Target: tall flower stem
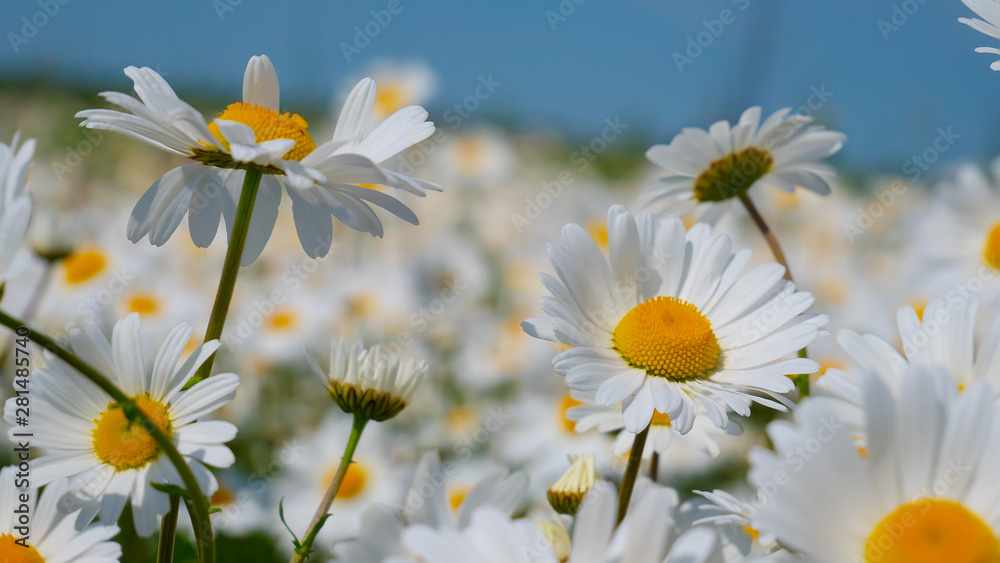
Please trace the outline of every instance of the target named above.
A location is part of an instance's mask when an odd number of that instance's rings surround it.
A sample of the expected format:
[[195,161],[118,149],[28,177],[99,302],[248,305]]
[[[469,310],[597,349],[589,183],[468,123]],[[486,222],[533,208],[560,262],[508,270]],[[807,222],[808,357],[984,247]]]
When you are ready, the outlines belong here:
[[345,449],[344,455],[336,473],[317,510],[313,517],[306,534],[296,549],[290,563],[300,563],[306,561],[311,551],[316,538],[327,518],[332,504],[344,479],[353,457],[356,448],[368,419],[358,415],[354,415],[354,421],[348,443]]
[[157,563],[171,563],[173,559],[174,548],[178,517],[179,513],[180,499],[178,495],[170,495],[170,509],[166,515],[162,518],[161,525],[161,529],[158,546]]
[[23,322],[0,309],[0,323],[16,333],[19,328],[25,327],[29,328],[31,341],[65,362],[111,397],[132,423],[138,424],[150,435],[178,472],[191,499],[192,510],[191,515],[195,533],[200,563],[214,563],[215,557],[214,534],[209,516],[210,502],[201,489],[192,471],[174,445],[170,436],[165,433],[127,396],[96,369],[43,333],[30,328]]
[[[767,243],[775,260],[786,268],[784,278],[795,283],[785,255],[777,238],[746,192],[738,196],[751,218]],[[793,379],[801,397],[809,396],[810,391],[809,374],[800,374]],[[807,352],[804,347],[798,354],[802,358],[807,357]]]
[[[262,171],[253,168],[245,170],[245,175],[222,272],[204,340],[208,341],[220,339],[229,309],[241,263],[255,202],[262,177]],[[214,360],[214,354],[199,369],[187,386],[191,386],[210,376]]]
[[617,523],[619,524],[624,520],[642,459],[642,454],[644,450],[646,441],[649,431],[649,425],[644,430],[637,434],[634,440],[619,493]]

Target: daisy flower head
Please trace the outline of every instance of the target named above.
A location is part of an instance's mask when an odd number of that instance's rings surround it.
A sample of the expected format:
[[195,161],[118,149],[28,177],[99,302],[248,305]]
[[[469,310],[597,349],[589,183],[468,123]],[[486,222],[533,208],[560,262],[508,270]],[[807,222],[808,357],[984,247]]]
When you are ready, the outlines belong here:
[[735,126],[724,120],[714,123],[707,131],[696,128],[686,128],[667,145],[654,145],[645,154],[652,163],[666,170],[666,175],[644,190],[641,200],[643,205],[674,216],[697,214],[706,222],[714,223],[728,211],[730,201],[744,195],[755,185],[767,185],[792,193],[799,186],[821,195],[829,194],[837,176],[835,170],[823,160],[840,150],[846,138],[844,134],[827,130],[819,126],[808,126],[812,118],[798,113],[790,114],[791,108],[778,109],[761,123],[761,108],[756,106],[745,110]]
[[[68,563],[82,561],[89,563],[110,563],[119,561],[122,553],[121,546],[110,540],[120,532],[118,526],[96,524],[78,527],[73,524],[77,514],[63,512],[58,505],[59,500],[68,487],[67,481],[63,480],[50,484],[40,495],[37,489],[19,488],[18,483],[23,479],[17,477],[18,467],[4,467],[0,473],[0,504],[3,508],[0,518],[0,561],[12,563]],[[30,521],[29,534],[25,534],[20,517],[26,515]],[[17,543],[24,535],[28,535],[27,542]]]
[[753,519],[754,528],[769,530],[783,547],[817,563],[856,561],[870,563],[935,562],[966,563],[1000,560],[1000,517],[995,509],[1000,493],[995,476],[1000,469],[1000,431],[991,389],[985,382],[976,382],[962,395],[946,383],[950,376],[938,369],[916,366],[905,373],[897,396],[876,376],[864,377],[864,406],[868,444],[862,451],[842,426],[828,401],[809,397],[796,409],[795,422],[777,421],[767,427],[776,451],[755,450],[750,456],[752,483],[771,483],[767,501],[759,507]]
[[[141,425],[131,423],[124,410],[110,396],[59,359],[46,354],[47,366],[34,372],[27,386],[35,404],[28,428],[16,426],[16,397],[7,400],[3,417],[18,431],[32,431],[35,445],[44,453],[32,463],[32,479],[38,486],[68,477],[71,485],[59,503],[64,509],[81,510],[77,522],[88,523],[99,511],[101,523],[115,523],[130,498],[137,533],[146,537],[154,531],[157,517],[170,510],[168,495],[152,486],[157,483],[184,487],[182,479],[152,437]],[[184,323],[169,332],[148,370],[143,349],[139,315],[132,313],[116,323],[110,341],[94,322],[69,337],[73,352],[110,379],[172,440],[206,494],[212,495],[218,483],[207,466],[226,468],[234,462],[233,453],[223,444],[236,436],[237,427],[225,421],[201,420],[232,399],[239,384],[239,376],[229,373],[214,375],[185,391],[181,390],[202,363],[220,346],[216,340],[200,345],[183,363],[180,358],[192,334],[192,328]]]
[[878,336],[871,334],[860,335],[850,330],[843,330],[838,334],[837,341],[856,368],[852,370],[829,369],[817,381],[817,386],[823,393],[850,405],[843,415],[856,421],[864,406],[863,374],[867,373],[879,378],[894,394],[899,392],[906,372],[913,366],[924,366],[942,369],[950,378],[949,385],[960,391],[967,389],[976,381],[984,380],[996,389],[1000,389],[1000,318],[994,319],[982,338],[977,339],[975,328],[979,302],[974,296],[933,299],[927,303],[920,314],[911,306],[904,306],[897,312],[897,323],[902,352]]
[[540,300],[547,318],[528,319],[522,324],[528,335],[570,346],[552,360],[555,368],[574,391],[595,392],[595,403],[604,406],[621,403],[625,429],[637,433],[647,428],[656,412],[667,415],[676,431],[690,433],[698,416],[706,416],[720,429],[728,428],[730,410],[747,417],[754,402],[784,411],[781,394],[794,389],[789,375],[816,372],[820,366],[814,361],[790,356],[819,337],[827,316],[803,314],[814,300],[808,292],[796,291],[793,283],[783,279],[784,267],[771,262],[743,272],[750,258],[750,250],[733,251],[731,240],[725,235],[713,235],[708,225],[699,223],[686,232],[680,218],[656,219],[646,212],[634,218],[623,206],[613,206],[608,212],[609,262],[592,238],[579,225],[569,224],[563,230],[564,245],[549,245],[549,255],[557,277],[542,273],[541,280],[552,296]]
[[408,405],[415,391],[428,371],[428,364],[423,360],[412,357],[404,361],[396,354],[384,352],[379,344],[366,349],[360,341],[351,344],[342,338],[333,342],[329,371],[324,371],[312,356],[307,356],[313,371],[327,383],[331,398],[346,412],[360,416],[368,420],[383,421],[396,416]]
[[[961,0],[965,5],[983,19],[973,18],[959,18],[958,21],[978,31],[995,39],[1000,39],[1000,5],[994,0]],[[1000,49],[993,47],[977,47],[975,52],[1000,55]],[[991,69],[1000,71],[1000,60],[991,63]]]
[[211,122],[176,95],[167,82],[151,68],[128,67],[124,73],[133,80],[139,99],[117,92],[103,92],[104,99],[126,111],[95,109],[78,112],[84,127],[114,131],[194,161],[167,172],[148,189],[135,206],[128,227],[128,238],[134,243],[147,236],[153,245],[163,246],[187,214],[191,238],[197,247],[208,247],[216,236],[221,218],[231,231],[246,174],[250,170],[263,174],[256,198],[242,263],[249,264],[259,256],[273,231],[284,186],[290,198],[297,232],[304,251],[312,258],[325,256],[332,243],[332,216],[354,229],[381,237],[384,230],[370,203],[416,225],[418,220],[411,210],[395,198],[367,185],[385,185],[422,196],[429,190],[440,191],[440,186],[394,172],[380,164],[431,135],[435,129],[423,107],[404,107],[373,128],[371,119],[376,93],[374,81],[366,78],[357,84],[344,105],[332,139],[318,145],[310,135],[307,122],[300,115],[279,112],[279,85],[276,71],[267,56],[251,57],[244,76],[243,101],[231,104]]
[[21,253],[23,242],[27,232],[32,206],[32,202],[28,192],[27,174],[31,166],[36,142],[31,138],[19,147],[19,135],[15,135],[10,145],[0,143],[0,282],[16,274],[20,264],[14,261]]

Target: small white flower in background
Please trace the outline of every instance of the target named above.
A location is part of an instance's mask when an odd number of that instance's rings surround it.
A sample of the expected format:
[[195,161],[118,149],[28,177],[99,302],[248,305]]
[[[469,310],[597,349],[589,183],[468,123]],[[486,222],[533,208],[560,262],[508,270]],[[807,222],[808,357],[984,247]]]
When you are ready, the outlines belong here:
[[[118,526],[96,524],[82,527],[72,525],[78,514],[61,511],[57,505],[59,500],[69,486],[65,479],[52,483],[41,493],[36,489],[23,489],[16,486],[18,467],[10,466],[0,472],[0,561],[14,563],[69,563],[73,562],[104,563],[118,562],[122,554],[120,545],[110,540],[120,532]],[[23,504],[26,510],[23,514],[29,517],[29,534],[24,534],[22,523],[15,521],[22,513],[14,513]],[[28,536],[26,545],[14,543],[24,535]],[[22,503],[18,496],[27,493],[28,501]]]
[[404,362],[399,355],[383,352],[380,344],[366,349],[360,341],[350,345],[342,338],[333,342],[329,370],[323,370],[312,356],[307,354],[311,366],[316,374],[327,383],[331,398],[346,412],[361,416],[369,420],[383,421],[395,416],[405,408],[410,401],[416,388],[422,381],[428,370],[427,362],[412,357]]
[[[958,21],[967,25],[978,31],[995,39],[1000,39],[1000,5],[994,0],[961,0],[964,4],[978,15],[985,19],[971,18],[958,18]],[[1000,55],[1000,49],[993,47],[977,47],[975,52]],[[991,63],[991,69],[1000,71],[1000,60]]]
[[675,217],[697,213],[703,222],[714,223],[730,209],[733,199],[746,193],[755,185],[771,186],[791,193],[799,186],[821,195],[829,194],[837,176],[835,169],[823,161],[841,149],[846,138],[844,134],[815,126],[805,127],[812,121],[811,117],[790,113],[790,108],[778,110],[761,123],[761,107],[746,109],[735,126],[724,120],[714,123],[707,131],[696,128],[686,128],[667,145],[655,145],[645,153],[649,161],[666,170],[667,175],[645,189],[641,198],[643,205]]
[[712,525],[718,530],[725,541],[738,549],[742,556],[761,555],[772,552],[777,548],[773,534],[754,529],[752,523],[756,508],[753,504],[743,501],[723,490],[715,490],[711,492],[701,491],[693,491],[704,497],[709,503],[700,506],[698,510],[707,515],[695,521],[695,525]]
[[133,80],[139,99],[117,92],[103,92],[104,99],[128,111],[97,109],[78,112],[84,127],[115,131],[164,150],[197,161],[168,171],[136,203],[128,228],[129,239],[136,242],[148,235],[152,245],[163,246],[187,214],[192,241],[199,247],[208,247],[216,237],[221,217],[231,230],[246,170],[253,168],[263,173],[243,257],[244,266],[259,257],[275,226],[283,185],[292,201],[294,219],[302,247],[311,258],[326,256],[332,242],[332,216],[354,229],[382,237],[382,224],[368,203],[374,204],[415,225],[418,219],[403,203],[383,192],[357,184],[385,185],[422,196],[429,190],[441,191],[438,185],[401,175],[379,164],[431,135],[435,129],[423,107],[412,106],[401,109],[373,128],[370,120],[376,96],[375,82],[367,78],[358,83],[347,100],[331,140],[317,146],[308,131],[308,123],[298,114],[280,113],[278,76],[268,57],[252,56],[245,73],[242,102],[232,103],[211,124],[189,104],[179,99],[164,79],[152,69],[128,67],[124,73]]
[[27,174],[31,166],[35,148],[35,141],[31,138],[18,148],[19,136],[16,133],[10,145],[0,143],[0,283],[9,278],[17,275],[21,267],[22,245],[27,232],[32,206],[32,202],[28,192]]
[[447,489],[446,475],[437,452],[432,450],[423,455],[414,475],[412,483],[404,498],[403,504],[398,510],[379,504],[374,504],[365,509],[359,534],[355,539],[337,544],[336,552],[341,559],[355,563],[381,563],[388,558],[411,555],[402,543],[402,534],[407,527],[420,525],[439,530],[463,530],[469,526],[474,513],[481,508],[488,507],[509,518],[524,502],[528,486],[528,479],[523,473],[497,468],[487,471],[456,506],[451,501]]
[[[158,516],[169,511],[169,495],[152,487],[156,483],[185,487],[179,475],[148,432],[139,425],[131,423],[123,411],[106,393],[59,359],[47,354],[47,367],[36,369],[28,383],[34,402],[28,427],[15,426],[17,415],[16,396],[6,401],[4,420],[13,427],[12,432],[32,431],[34,444],[44,453],[32,462],[32,483],[42,485],[68,477],[71,485],[59,505],[64,510],[79,510],[78,525],[84,525],[100,512],[101,523],[115,524],[130,498],[136,531],[144,537],[153,533]],[[202,344],[182,363],[181,356],[192,335],[192,328],[184,323],[170,331],[156,355],[151,371],[147,369],[138,314],[133,313],[117,322],[110,341],[93,322],[69,339],[75,354],[110,379],[170,438],[193,472],[205,494],[212,495],[218,483],[206,465],[224,468],[234,463],[234,455],[224,443],[234,438],[238,429],[229,422],[201,420],[233,399],[240,381],[233,373],[216,374],[185,391],[181,391],[200,365],[219,348],[218,340]]]
[[605,406],[621,403],[625,428],[635,434],[647,428],[656,411],[668,416],[673,427],[683,435],[691,431],[698,416],[706,416],[720,429],[728,428],[730,410],[747,417],[753,402],[784,411],[782,394],[795,388],[788,375],[814,373],[820,366],[810,359],[789,357],[819,337],[828,317],[803,313],[814,302],[811,293],[796,291],[793,283],[783,279],[784,267],[770,262],[743,273],[751,255],[749,249],[733,252],[731,240],[725,235],[712,235],[709,225],[699,223],[686,233],[680,219],[657,220],[647,213],[634,218],[623,206],[614,206],[608,212],[609,261],[582,227],[572,224],[563,228],[564,246],[550,245],[549,254],[558,278],[541,273],[542,282],[553,296],[541,298],[542,308],[549,318],[527,319],[522,326],[530,336],[571,346],[553,359],[554,367],[575,391],[595,392],[595,403]]
[[373,118],[381,120],[407,106],[427,104],[437,87],[437,79],[432,68],[423,61],[409,61],[377,60],[368,67],[365,74],[373,79],[379,86],[373,109]]
[[[1000,516],[996,509],[1000,488],[996,476],[1000,470],[1000,427],[991,387],[984,381],[975,381],[964,393],[958,393],[949,375],[939,368],[915,366],[903,374],[900,390],[895,394],[878,375],[866,375],[863,382],[866,449],[859,448],[826,399],[806,398],[795,411],[795,422],[775,421],[767,427],[775,451],[759,449],[751,452],[750,482],[760,487],[771,486],[774,491],[755,513],[752,527],[771,532],[782,546],[818,563],[856,561],[969,563],[1000,560]],[[786,474],[785,485],[773,487],[775,475]]]

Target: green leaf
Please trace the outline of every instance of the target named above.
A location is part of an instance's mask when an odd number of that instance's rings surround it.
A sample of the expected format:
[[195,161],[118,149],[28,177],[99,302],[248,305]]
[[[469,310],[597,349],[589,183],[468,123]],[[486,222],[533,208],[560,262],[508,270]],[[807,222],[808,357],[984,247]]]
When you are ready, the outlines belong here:
[[174,485],[158,483],[151,483],[152,487],[157,490],[172,495],[177,495],[183,498],[191,500],[187,490]]

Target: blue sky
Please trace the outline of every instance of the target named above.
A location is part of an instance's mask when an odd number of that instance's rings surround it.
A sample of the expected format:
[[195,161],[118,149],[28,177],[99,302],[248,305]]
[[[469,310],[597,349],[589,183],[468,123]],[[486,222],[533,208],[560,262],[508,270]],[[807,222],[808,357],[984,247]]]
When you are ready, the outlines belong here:
[[[432,108],[442,110],[472,93],[480,76],[490,76],[502,84],[476,117],[504,116],[530,127],[555,128],[585,139],[599,132],[605,118],[618,116],[652,138],[665,142],[683,126],[706,126],[716,119],[736,119],[745,106],[761,103],[766,111],[805,103],[815,87],[832,93],[817,114],[822,123],[846,131],[849,140],[839,163],[865,170],[901,171],[909,158],[932,145],[941,127],[959,136],[938,164],[942,168],[959,159],[985,160],[1000,153],[1000,73],[989,70],[990,56],[973,53],[974,47],[997,43],[955,21],[971,13],[957,0],[839,0],[832,2],[773,0],[509,0],[502,2],[434,0],[189,0],[154,2],[146,0],[68,0],[31,38],[12,47],[10,33],[21,34],[23,21],[43,9],[38,0],[5,1],[0,7],[0,77],[41,76],[84,83],[100,89],[130,89],[121,69],[129,64],[159,68],[181,94],[204,90],[234,100],[239,97],[242,71],[249,56],[266,52],[276,64],[282,82],[283,106],[323,100],[378,58],[425,59],[441,78]],[[342,46],[392,2],[397,12],[386,25],[370,24],[379,33],[347,62]],[[702,32],[703,49],[679,70],[674,57]],[[901,23],[904,10],[911,12],[897,29],[880,28],[879,21]]]

